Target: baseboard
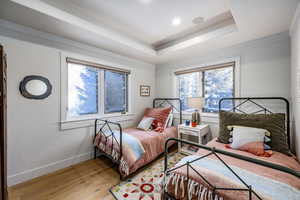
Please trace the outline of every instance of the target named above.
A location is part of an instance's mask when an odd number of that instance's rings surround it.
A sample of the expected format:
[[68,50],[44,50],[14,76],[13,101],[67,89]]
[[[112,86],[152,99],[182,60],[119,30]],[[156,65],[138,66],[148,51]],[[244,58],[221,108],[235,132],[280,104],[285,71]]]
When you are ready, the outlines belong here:
[[86,152],[88,153],[80,154],[70,158],[45,165],[34,169],[28,170],[9,176],[7,182],[8,182],[8,186],[12,186],[29,180],[58,170],[90,159],[93,157],[93,152]]

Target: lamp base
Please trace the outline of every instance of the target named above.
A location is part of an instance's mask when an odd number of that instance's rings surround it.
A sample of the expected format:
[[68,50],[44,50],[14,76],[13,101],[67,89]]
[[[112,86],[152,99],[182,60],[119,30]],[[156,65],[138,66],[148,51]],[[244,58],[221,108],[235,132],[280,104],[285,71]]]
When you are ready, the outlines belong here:
[[199,113],[198,110],[195,110],[192,114],[192,123],[194,122],[197,124],[195,125],[200,125],[201,118]]

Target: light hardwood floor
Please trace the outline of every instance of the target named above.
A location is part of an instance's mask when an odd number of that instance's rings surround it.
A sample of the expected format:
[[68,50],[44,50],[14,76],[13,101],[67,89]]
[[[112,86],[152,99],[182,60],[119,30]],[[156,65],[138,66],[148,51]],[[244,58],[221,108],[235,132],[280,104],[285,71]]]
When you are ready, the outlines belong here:
[[58,171],[29,181],[9,188],[9,200],[114,200],[113,196],[108,191],[110,187],[120,182],[119,175],[115,169],[110,167],[113,165],[105,158],[94,160],[90,160]]
[[[115,198],[110,194],[109,189],[120,182],[120,178],[116,168],[112,168],[112,162],[103,156],[95,160],[89,160],[69,167],[44,176],[39,177],[24,183],[19,184],[8,189],[9,195],[9,200],[115,200]],[[163,155],[160,155],[156,160],[138,170],[133,176],[163,159]],[[170,153],[174,153],[178,151],[177,145],[173,145],[169,150]]]

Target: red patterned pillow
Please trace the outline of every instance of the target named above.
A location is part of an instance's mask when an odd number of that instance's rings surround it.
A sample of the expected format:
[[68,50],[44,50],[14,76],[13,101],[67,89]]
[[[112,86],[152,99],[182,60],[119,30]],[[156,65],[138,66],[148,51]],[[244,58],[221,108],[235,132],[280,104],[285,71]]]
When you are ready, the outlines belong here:
[[165,124],[169,114],[170,113],[172,108],[170,107],[168,108],[146,108],[144,115],[144,117],[150,117],[154,118],[157,124],[159,124],[159,127],[164,127]]
[[154,131],[162,133],[164,130],[164,126],[162,126],[162,123],[158,122],[159,121],[155,120],[153,121],[151,127],[152,125],[152,130],[154,130]]

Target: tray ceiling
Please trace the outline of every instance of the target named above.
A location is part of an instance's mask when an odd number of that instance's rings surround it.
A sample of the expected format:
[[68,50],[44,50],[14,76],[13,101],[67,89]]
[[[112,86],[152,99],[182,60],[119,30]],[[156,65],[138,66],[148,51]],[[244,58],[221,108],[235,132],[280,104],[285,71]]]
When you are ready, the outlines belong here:
[[[299,0],[242,0],[192,0],[188,1],[176,0],[111,0],[107,1],[91,0],[86,1],[78,0],[0,0],[1,4],[0,11],[0,18],[64,37],[138,59],[153,63],[164,63],[203,54],[218,49],[281,32],[287,31],[297,4]],[[175,27],[172,23],[175,18],[182,22]]]

